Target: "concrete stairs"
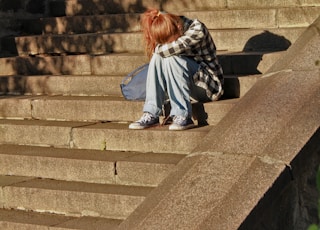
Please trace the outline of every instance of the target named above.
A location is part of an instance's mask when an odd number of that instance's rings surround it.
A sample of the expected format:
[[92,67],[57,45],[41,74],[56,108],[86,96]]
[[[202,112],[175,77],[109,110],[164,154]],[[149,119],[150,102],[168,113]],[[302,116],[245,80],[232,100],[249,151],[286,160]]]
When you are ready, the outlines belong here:
[[[190,1],[163,3],[156,1],[126,1],[120,4],[115,1],[61,0],[48,2],[50,17],[23,20],[21,36],[3,38],[1,48],[5,48],[0,59],[0,229],[114,229],[132,213],[152,190],[168,176],[178,162],[194,149],[206,135],[259,79],[262,73],[268,69],[318,15],[320,5],[315,1],[304,4],[254,1],[250,4],[245,1]],[[143,12],[147,6],[157,6],[171,12],[180,12],[192,18],[198,18],[208,25],[218,48],[218,53],[226,75],[226,94],[220,101],[205,104],[197,103],[193,104],[194,118],[200,127],[182,132],[169,132],[166,126],[142,131],[128,130],[128,124],[140,117],[143,102],[123,100],[119,85],[123,77],[133,69],[147,61],[144,55],[138,21],[138,13]]]

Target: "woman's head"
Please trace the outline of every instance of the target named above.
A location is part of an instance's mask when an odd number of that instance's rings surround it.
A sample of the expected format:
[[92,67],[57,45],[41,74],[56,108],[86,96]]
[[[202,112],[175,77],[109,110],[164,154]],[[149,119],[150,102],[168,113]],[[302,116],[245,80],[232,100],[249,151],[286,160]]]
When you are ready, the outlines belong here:
[[176,15],[168,13],[161,12],[156,9],[150,9],[143,14],[141,18],[141,24],[146,44],[146,52],[150,58],[152,54],[157,43],[158,44],[164,44],[172,41],[177,39],[178,37],[182,35],[182,23],[180,17]]

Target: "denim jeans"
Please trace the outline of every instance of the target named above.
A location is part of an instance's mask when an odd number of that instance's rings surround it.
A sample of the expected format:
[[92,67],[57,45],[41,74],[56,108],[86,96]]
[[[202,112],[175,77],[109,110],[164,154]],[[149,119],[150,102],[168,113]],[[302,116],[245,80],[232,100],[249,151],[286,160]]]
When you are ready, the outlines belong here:
[[172,56],[164,58],[157,54],[153,54],[149,66],[146,87],[146,98],[143,110],[144,112],[148,112],[157,117],[162,113],[162,106],[167,97],[169,98],[171,106],[170,116],[178,116],[191,117],[192,115],[191,97],[196,100],[200,101],[204,101],[208,100],[203,89],[194,85],[193,76],[199,68],[199,64],[192,59],[184,56]]

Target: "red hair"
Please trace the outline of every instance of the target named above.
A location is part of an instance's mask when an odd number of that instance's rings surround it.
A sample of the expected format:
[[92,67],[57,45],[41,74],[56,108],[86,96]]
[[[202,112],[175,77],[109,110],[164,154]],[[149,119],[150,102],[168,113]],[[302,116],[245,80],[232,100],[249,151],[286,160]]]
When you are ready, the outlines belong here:
[[173,14],[161,12],[156,9],[150,9],[141,15],[141,25],[144,37],[145,43],[145,49],[147,54],[150,59],[157,44],[163,44],[167,42],[174,35],[181,35],[181,20],[179,16]]

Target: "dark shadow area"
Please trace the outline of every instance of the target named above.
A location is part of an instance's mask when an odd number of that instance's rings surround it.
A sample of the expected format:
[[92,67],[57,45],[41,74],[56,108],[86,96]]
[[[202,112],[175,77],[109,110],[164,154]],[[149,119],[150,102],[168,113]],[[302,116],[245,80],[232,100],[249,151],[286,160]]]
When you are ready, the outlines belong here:
[[222,98],[236,98],[240,97],[240,83],[239,78],[243,76],[260,74],[262,73],[258,70],[258,66],[262,60],[264,54],[269,54],[275,52],[287,50],[291,45],[290,41],[284,37],[270,32],[269,31],[265,31],[262,33],[254,36],[247,41],[242,51],[242,52],[223,54],[225,55],[219,55],[218,57],[224,71],[224,75],[236,75],[236,78],[225,78],[225,94]]
[[208,115],[206,111],[205,112],[204,104],[200,102],[197,102],[192,104],[192,109],[193,119],[198,121],[198,126],[200,127],[204,126],[209,125],[207,121],[208,117]]
[[265,31],[262,33],[254,36],[249,39],[244,46],[242,52],[222,55],[218,56],[222,66],[225,74],[229,75],[230,74],[248,75],[255,74],[259,74],[260,72],[257,68],[264,54],[269,53],[287,50],[290,47],[291,43],[289,40],[282,36],[272,33],[268,31]]
[[23,77],[7,76],[5,77],[0,77],[0,96],[5,95],[11,95],[24,94],[25,92],[25,80]]
[[244,52],[260,52],[258,51],[265,52],[273,52],[286,50],[291,46],[291,42],[283,36],[280,36],[276,34],[272,33],[268,31],[265,31],[261,34],[257,34],[259,35],[254,36],[247,41],[243,49]]
[[21,0],[12,0],[8,1],[0,1],[0,11],[10,11],[10,10],[14,12],[17,12],[20,8],[21,10]]
[[286,169],[279,177],[242,224],[238,230],[246,230],[250,229],[261,230],[294,230],[307,229],[310,224],[319,223],[317,208],[318,200],[318,194],[316,186],[316,174],[320,164],[320,147],[319,143],[320,137],[320,130],[319,128],[295,158]]
[[[2,63],[5,63],[5,69],[10,69],[9,74],[20,76],[10,80],[6,77],[2,78],[0,82],[1,95],[20,90],[22,94],[25,92],[25,83],[23,79],[23,75],[57,75],[61,74],[66,75],[74,73],[73,68],[75,63],[68,63],[67,57],[74,55],[85,54],[90,59],[90,55],[96,55],[129,52],[125,49],[130,45],[122,46],[127,43],[125,33],[130,32],[136,32],[140,31],[139,18],[139,13],[146,10],[142,0],[139,0],[134,3],[122,3],[116,0],[78,1],[69,1],[67,5],[65,0],[52,1],[32,0],[27,2],[18,0],[0,1],[0,9],[14,11],[23,11],[34,15],[33,17],[21,18],[18,36],[13,35],[0,38]],[[100,63],[104,67],[107,63]],[[35,37],[29,35],[40,35]]]

